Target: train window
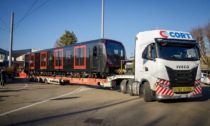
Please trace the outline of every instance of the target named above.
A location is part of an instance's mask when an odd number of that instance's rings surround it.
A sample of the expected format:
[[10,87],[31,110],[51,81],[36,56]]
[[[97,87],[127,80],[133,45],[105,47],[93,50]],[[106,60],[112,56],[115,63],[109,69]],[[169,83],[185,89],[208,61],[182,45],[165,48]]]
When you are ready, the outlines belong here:
[[121,55],[119,56],[123,57],[124,53],[123,49],[122,51],[121,49]]
[[74,49],[74,68],[82,68],[82,69],[86,68],[86,45],[81,45],[83,46],[75,46]]
[[65,57],[67,59],[71,59],[71,50],[66,50]]
[[94,46],[93,49],[93,56],[97,57],[97,46]]
[[62,69],[63,67],[63,49],[56,49],[58,50],[54,50],[54,68],[57,69]]
[[40,55],[40,68],[42,69],[46,69],[47,67],[47,52],[41,52]]
[[35,65],[35,54],[31,54],[29,57],[29,67],[30,69],[34,69]]
[[101,45],[97,46],[99,47],[99,55],[101,56],[103,53],[103,49]]

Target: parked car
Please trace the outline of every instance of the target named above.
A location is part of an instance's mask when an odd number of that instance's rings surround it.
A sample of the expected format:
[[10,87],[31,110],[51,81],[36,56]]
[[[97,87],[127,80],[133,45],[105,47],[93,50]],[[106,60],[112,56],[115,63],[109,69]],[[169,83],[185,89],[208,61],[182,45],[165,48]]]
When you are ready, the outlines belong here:
[[210,84],[210,82],[209,75],[206,73],[201,73],[201,82],[205,84]]

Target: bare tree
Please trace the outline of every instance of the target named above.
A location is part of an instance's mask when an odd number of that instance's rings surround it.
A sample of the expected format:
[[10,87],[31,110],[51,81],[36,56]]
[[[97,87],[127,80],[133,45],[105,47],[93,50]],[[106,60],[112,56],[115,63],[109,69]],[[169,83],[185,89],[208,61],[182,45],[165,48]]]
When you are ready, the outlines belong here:
[[210,42],[210,20],[209,23],[204,27],[205,33],[207,37],[209,44]]
[[207,56],[206,52],[207,48],[205,46],[204,38],[205,34],[204,29],[201,27],[196,27],[198,28],[194,28],[190,31],[192,35],[193,35],[195,39],[198,43],[200,50],[201,58],[201,62],[202,62],[210,68],[210,61],[208,57]]
[[58,38],[54,44],[54,47],[59,47],[60,42],[60,38],[59,40]]

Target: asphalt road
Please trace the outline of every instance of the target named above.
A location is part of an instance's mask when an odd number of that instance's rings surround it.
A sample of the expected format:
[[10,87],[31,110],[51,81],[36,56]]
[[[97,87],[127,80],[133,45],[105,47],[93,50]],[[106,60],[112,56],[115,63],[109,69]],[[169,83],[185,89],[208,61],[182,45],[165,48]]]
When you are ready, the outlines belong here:
[[203,86],[203,97],[194,99],[190,99],[186,101],[178,100],[171,100],[159,102],[156,101],[147,103],[141,98],[137,96],[130,96],[127,94],[123,94],[118,91],[113,91],[106,89],[100,89],[96,87],[92,87],[75,85],[67,85],[63,86],[28,82],[24,81],[17,81],[19,82],[7,84],[5,87],[0,87],[0,126],[9,125],[28,125],[32,126],[36,125],[55,126],[90,126],[96,126],[100,125],[109,126],[148,126],[152,125],[163,126],[210,126],[210,86]]

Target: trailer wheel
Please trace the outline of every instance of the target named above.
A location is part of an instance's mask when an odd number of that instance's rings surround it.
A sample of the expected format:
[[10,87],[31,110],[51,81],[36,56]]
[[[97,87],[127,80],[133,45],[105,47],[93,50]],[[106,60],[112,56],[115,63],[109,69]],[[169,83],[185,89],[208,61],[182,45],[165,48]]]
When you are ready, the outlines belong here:
[[44,80],[45,85],[46,84],[48,84],[48,82],[46,78]]
[[134,80],[133,79],[129,79],[128,81],[127,88],[127,93],[132,96],[134,95],[133,91],[132,87],[133,89],[133,84]]
[[5,80],[1,80],[0,82],[2,86],[5,86],[4,81]]
[[128,80],[122,80],[120,84],[120,88],[121,92],[125,94],[127,90],[127,85],[126,87],[127,81]]
[[43,79],[41,77],[39,81],[40,83],[44,83]]
[[146,81],[143,85],[143,87],[142,91],[143,97],[145,102],[151,102],[152,100],[151,93],[150,84],[147,82]]
[[60,80],[62,79],[59,80],[59,85],[63,86],[64,83]]

